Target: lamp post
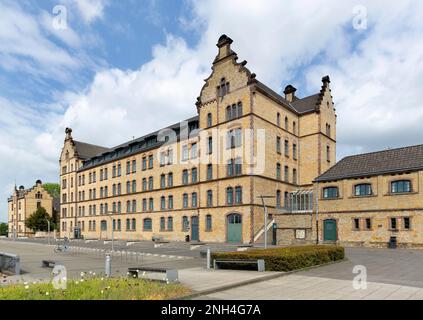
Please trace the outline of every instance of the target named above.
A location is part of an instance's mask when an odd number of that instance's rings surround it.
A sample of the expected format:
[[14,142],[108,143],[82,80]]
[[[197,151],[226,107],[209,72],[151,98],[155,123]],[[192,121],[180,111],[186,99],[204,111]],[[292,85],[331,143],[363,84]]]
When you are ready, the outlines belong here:
[[268,212],[267,207],[265,204],[265,203],[264,199],[271,198],[275,198],[275,196],[265,196],[261,195],[257,198],[261,198],[264,211],[264,235],[265,239],[264,244],[264,248],[267,249],[267,228]]
[[50,223],[49,219],[46,219],[48,226],[48,235],[47,239],[48,241],[48,245],[50,245]]
[[106,214],[109,214],[108,218],[110,218],[112,222],[112,227],[111,225],[112,231],[112,254],[114,251],[114,233],[113,218],[113,217],[109,215],[114,214],[116,214],[116,212],[108,211],[110,212],[106,212]]

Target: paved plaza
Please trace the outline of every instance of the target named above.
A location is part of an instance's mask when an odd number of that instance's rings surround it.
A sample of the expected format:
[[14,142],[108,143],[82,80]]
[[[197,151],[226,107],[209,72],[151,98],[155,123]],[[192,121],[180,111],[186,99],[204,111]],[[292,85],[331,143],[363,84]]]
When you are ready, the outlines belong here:
[[[347,248],[345,261],[293,273],[242,271],[234,270],[209,270],[205,268],[206,260],[200,257],[200,251],[210,248],[214,250],[237,250],[234,246],[218,244],[210,244],[196,247],[186,243],[168,243],[156,248],[153,243],[148,241],[136,243],[115,242],[114,246],[115,252],[112,258],[112,271],[115,276],[126,276],[127,268],[143,266],[178,269],[180,282],[193,290],[193,299],[246,299],[385,299],[423,299],[423,251],[400,249],[393,250],[383,249]],[[41,280],[48,281],[51,276],[51,269],[41,268],[41,261],[45,259],[59,261],[66,266],[68,277],[78,278],[81,272],[94,272],[98,274],[104,273],[104,253],[110,250],[111,243],[100,241],[73,241],[69,252],[56,254],[53,250],[54,245],[47,245],[46,239],[40,240],[0,240],[0,251],[18,254],[21,258],[23,275],[8,277],[5,282]],[[353,288],[353,279],[358,275],[352,272],[355,266],[365,266],[367,280],[367,288],[358,290]]]

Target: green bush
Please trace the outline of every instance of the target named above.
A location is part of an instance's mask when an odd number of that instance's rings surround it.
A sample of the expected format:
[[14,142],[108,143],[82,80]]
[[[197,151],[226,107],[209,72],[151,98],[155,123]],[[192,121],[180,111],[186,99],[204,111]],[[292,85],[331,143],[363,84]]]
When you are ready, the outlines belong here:
[[315,246],[305,246],[265,249],[256,249],[240,252],[215,252],[211,254],[212,261],[216,259],[245,260],[252,260],[263,259],[265,262],[265,267],[266,271],[283,271],[285,272],[304,268],[323,264],[344,259],[344,248],[339,246],[329,246],[325,245],[319,246],[313,245]]

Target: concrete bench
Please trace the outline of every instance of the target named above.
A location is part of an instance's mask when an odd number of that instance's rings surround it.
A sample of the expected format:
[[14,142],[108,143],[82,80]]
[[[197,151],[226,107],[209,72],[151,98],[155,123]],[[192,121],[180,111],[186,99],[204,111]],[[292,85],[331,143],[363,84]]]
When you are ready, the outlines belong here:
[[147,267],[131,267],[129,268],[128,269],[128,273],[131,278],[139,278],[140,274],[147,273],[157,273],[164,274],[166,278],[156,279],[150,279],[152,280],[156,280],[171,283],[177,283],[178,281],[178,270],[172,269],[161,268]]
[[62,263],[56,261],[50,260],[42,260],[42,267],[45,268],[53,268],[57,265]]
[[228,265],[253,265],[257,265],[257,272],[261,272],[265,271],[265,261],[262,259],[252,260],[254,259],[249,260],[233,259],[215,259],[213,262],[214,269],[219,269],[219,265],[223,265],[221,264]]

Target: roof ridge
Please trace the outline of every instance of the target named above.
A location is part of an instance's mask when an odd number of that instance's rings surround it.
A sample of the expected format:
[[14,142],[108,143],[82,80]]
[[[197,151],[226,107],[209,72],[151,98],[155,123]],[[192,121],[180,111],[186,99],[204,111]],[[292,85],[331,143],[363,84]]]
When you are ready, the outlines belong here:
[[418,147],[423,147],[423,144],[416,144],[418,145],[413,145],[400,147],[396,148],[382,150],[376,151],[367,152],[354,155],[350,155],[343,158],[338,162],[348,158],[361,156],[375,154],[388,152],[393,151]]

